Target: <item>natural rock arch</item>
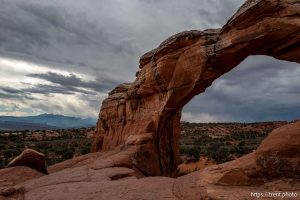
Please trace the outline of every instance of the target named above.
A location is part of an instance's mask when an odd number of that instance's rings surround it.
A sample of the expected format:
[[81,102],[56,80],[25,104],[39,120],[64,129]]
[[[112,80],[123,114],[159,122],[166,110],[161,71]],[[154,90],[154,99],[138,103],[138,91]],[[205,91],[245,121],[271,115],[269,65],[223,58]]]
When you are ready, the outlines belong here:
[[300,63],[300,0],[248,0],[226,24],[220,29],[213,29],[202,31],[186,31],[175,35],[167,39],[157,48],[147,53],[140,58],[140,70],[136,75],[136,80],[132,83],[125,83],[118,86],[109,93],[109,97],[103,101],[97,124],[92,150],[97,151],[114,149],[116,147],[136,146],[135,150],[130,157],[133,167],[146,175],[154,175],[175,176],[178,162],[181,112],[183,106],[191,100],[194,96],[204,92],[206,88],[210,86],[214,80],[235,67],[249,55],[265,55],[272,56],[278,59]]

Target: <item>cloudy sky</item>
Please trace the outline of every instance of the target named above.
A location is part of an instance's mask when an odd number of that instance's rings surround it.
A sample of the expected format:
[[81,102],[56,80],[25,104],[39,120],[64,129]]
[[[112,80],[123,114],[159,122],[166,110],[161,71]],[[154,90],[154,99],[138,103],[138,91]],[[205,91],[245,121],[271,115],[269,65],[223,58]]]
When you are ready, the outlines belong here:
[[[135,73],[138,68],[138,59],[144,53],[156,47],[162,41],[171,35],[184,30],[215,28],[221,27],[245,0],[100,0],[54,0],[50,1],[42,0],[0,0],[0,115],[35,115],[43,113],[51,113],[84,117],[97,117],[102,100],[107,96],[108,91],[114,88],[119,83],[133,81]],[[279,61],[269,57],[260,56],[247,58],[241,65],[218,80],[206,92],[194,98],[184,109],[183,120],[200,122],[215,121],[246,121],[289,120],[300,118],[300,93],[300,68],[298,64]]]

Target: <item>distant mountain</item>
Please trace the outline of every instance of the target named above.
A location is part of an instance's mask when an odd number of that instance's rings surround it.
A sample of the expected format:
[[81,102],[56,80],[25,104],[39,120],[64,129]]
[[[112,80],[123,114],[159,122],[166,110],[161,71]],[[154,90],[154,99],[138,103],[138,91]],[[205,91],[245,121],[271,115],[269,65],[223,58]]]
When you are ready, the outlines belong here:
[[0,116],[0,130],[34,130],[41,129],[39,130],[52,129],[59,129],[63,128],[64,129],[71,128],[90,127],[95,126],[96,122],[96,119],[90,118],[84,118],[65,116],[61,115],[47,114],[40,114],[42,115],[32,116],[17,117],[15,116]]

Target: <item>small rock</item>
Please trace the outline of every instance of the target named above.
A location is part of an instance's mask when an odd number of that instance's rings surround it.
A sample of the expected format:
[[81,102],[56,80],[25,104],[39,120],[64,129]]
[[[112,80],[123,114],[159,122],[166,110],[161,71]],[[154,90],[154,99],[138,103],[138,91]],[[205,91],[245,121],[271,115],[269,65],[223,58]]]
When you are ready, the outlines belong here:
[[45,163],[45,155],[32,149],[25,149],[20,155],[15,158],[9,163],[7,167],[24,166],[26,166],[36,170],[45,174],[48,174]]

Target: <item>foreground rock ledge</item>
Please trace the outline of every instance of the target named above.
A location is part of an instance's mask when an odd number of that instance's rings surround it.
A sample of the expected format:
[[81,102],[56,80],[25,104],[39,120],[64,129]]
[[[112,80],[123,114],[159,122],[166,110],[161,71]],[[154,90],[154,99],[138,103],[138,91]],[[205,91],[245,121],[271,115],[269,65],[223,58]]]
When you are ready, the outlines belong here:
[[300,63],[300,0],[248,0],[229,20],[221,29],[214,29],[202,31],[186,31],[175,35],[167,39],[157,48],[143,55],[140,60],[140,69],[134,82],[121,84],[109,93],[109,97],[103,102],[96,128],[93,148],[93,152],[111,150],[119,146],[134,145],[138,147],[137,151],[131,158],[133,166],[146,176],[154,176],[159,175],[175,177],[178,164],[181,110],[194,96],[204,92],[217,78],[234,68],[249,55],[265,55],[272,56],[278,59]]
[[[93,153],[78,157],[49,167],[50,175],[44,175],[34,170],[24,167],[15,167],[0,170],[0,200],[17,200],[21,199],[30,200],[47,200],[51,199],[60,200],[78,200],[82,199],[97,200],[117,200],[121,199],[132,200],[174,199],[195,200],[205,199],[226,200],[245,200],[256,199],[251,196],[251,192],[287,191],[300,194],[300,150],[300,121],[298,122],[286,125],[275,130],[265,139],[256,151],[239,159],[219,165],[211,166],[202,170],[177,178],[172,178],[159,176],[155,177],[145,177],[139,172],[133,168],[130,159],[136,150],[134,145],[130,145],[124,148],[117,148],[110,151]],[[274,159],[274,152],[278,156]]]

